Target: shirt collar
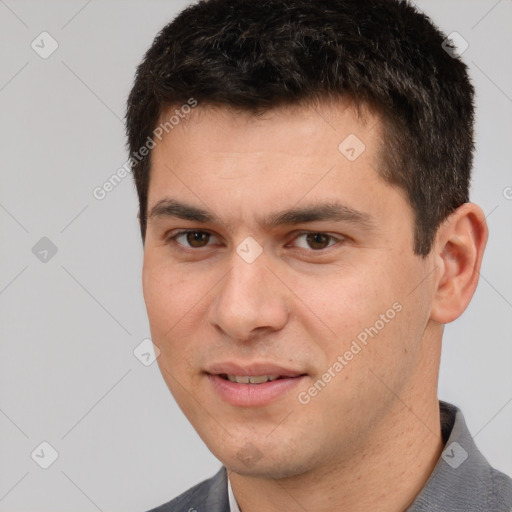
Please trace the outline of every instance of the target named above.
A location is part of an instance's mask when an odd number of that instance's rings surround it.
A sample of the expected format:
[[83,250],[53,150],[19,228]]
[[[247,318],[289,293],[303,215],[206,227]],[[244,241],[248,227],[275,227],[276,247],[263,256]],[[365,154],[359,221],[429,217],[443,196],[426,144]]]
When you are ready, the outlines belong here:
[[240,509],[236,500],[233,493],[229,477],[228,475],[228,496],[229,502],[230,512],[240,512]]
[[492,478],[496,472],[479,451],[467,427],[461,411],[453,405],[440,401],[441,429],[445,447],[431,475],[407,512],[418,512],[426,510],[442,510],[447,511],[458,510],[485,511],[491,510],[491,503],[495,498]]

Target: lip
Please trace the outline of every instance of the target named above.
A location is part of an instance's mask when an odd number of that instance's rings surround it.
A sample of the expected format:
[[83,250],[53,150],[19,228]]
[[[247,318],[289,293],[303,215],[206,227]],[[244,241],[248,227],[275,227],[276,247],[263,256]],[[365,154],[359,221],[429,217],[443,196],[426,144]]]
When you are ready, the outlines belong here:
[[[283,397],[302,382],[306,375],[305,373],[271,363],[254,363],[247,365],[241,365],[229,362],[212,365],[206,372],[208,379],[214,390],[225,402],[238,407],[261,407],[276,401]],[[245,376],[278,375],[282,378],[260,384],[247,384],[231,382],[220,375],[230,375]]]
[[284,377],[297,377],[305,374],[303,372],[268,362],[253,363],[246,365],[239,364],[232,362],[224,362],[211,365],[206,371],[208,374],[215,375],[227,374],[241,376],[277,375]]
[[206,374],[214,390],[223,400],[234,406],[241,407],[260,407],[271,403],[281,398],[291,390],[299,385],[306,376],[286,377],[260,384],[241,384],[227,380],[219,375]]

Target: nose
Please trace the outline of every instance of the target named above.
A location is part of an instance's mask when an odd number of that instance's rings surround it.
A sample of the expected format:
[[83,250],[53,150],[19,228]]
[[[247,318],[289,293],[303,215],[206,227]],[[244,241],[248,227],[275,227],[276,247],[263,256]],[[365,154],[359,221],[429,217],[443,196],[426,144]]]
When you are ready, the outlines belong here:
[[250,340],[259,335],[280,330],[286,325],[289,317],[289,291],[286,287],[267,266],[267,260],[263,254],[255,261],[251,263],[245,261],[235,252],[232,259],[231,269],[222,280],[216,296],[210,305],[210,309],[208,319],[211,325],[233,339],[241,341]]

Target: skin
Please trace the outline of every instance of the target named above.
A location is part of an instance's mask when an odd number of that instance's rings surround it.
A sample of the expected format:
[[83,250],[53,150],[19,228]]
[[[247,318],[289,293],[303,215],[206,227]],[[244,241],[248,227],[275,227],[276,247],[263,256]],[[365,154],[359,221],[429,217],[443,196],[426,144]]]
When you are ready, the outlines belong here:
[[[163,216],[149,217],[144,250],[143,287],[153,341],[161,351],[158,362],[163,376],[177,403],[213,454],[228,468],[234,494],[243,512],[308,510],[395,511],[406,509],[424,485],[442,452],[437,385],[443,325],[462,314],[476,288],[481,260],[488,235],[483,211],[471,202],[461,206],[439,228],[431,253],[424,258],[413,253],[414,214],[402,190],[385,182],[378,173],[382,138],[380,118],[368,110],[361,118],[350,104],[340,102],[274,109],[259,117],[200,105],[153,149],[147,211],[167,197],[211,211],[221,220],[207,223]],[[306,374],[299,386],[261,407],[236,407],[221,399],[204,371],[212,364],[230,360],[241,364],[270,361]],[[364,214],[369,223],[318,221],[268,227],[259,221],[273,212],[336,200]],[[298,392],[306,392],[347,351],[358,334],[377,322],[397,302],[402,308],[307,404],[299,403]],[[357,160],[349,161],[337,147],[352,132],[367,146]],[[253,263],[246,263],[235,250],[248,235],[254,238],[264,251]],[[172,241],[168,238],[184,228],[211,234],[198,236],[201,243],[192,247],[185,236]],[[303,232],[332,234],[315,245]]]

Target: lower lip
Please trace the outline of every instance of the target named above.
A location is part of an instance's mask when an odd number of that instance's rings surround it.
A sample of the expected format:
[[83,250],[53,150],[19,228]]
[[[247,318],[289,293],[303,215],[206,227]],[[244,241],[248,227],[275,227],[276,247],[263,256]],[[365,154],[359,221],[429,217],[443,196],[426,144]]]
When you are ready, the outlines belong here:
[[217,375],[208,374],[208,378],[214,388],[221,398],[232,405],[242,407],[254,407],[266,405],[277,399],[297,386],[302,382],[305,376],[301,376],[292,378],[282,378],[264,383],[260,384],[243,384],[232,382]]

